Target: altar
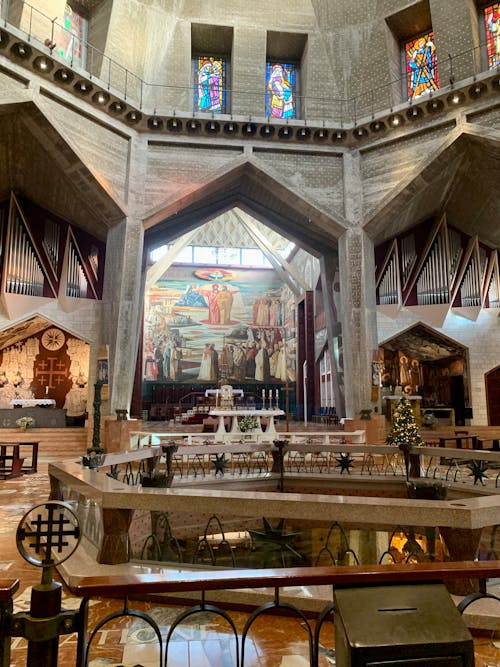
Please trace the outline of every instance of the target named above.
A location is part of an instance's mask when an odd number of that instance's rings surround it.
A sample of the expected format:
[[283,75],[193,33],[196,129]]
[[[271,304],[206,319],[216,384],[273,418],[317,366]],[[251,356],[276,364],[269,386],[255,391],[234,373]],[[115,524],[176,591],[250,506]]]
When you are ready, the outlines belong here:
[[14,408],[25,408],[46,407],[55,408],[57,402],[53,399],[33,399],[35,398],[27,399],[19,398],[15,398],[10,401],[11,406]]
[[[264,435],[266,440],[271,440],[275,438],[277,434],[274,418],[285,414],[283,410],[277,409],[213,409],[208,413],[212,416],[218,417],[218,425],[216,435],[227,435],[224,422],[226,417],[231,417],[231,424],[230,433],[241,437],[244,433],[239,429],[238,417],[253,417],[258,421],[258,426],[254,429],[254,433]],[[262,430],[262,417],[268,418],[268,423],[265,431]]]
[[34,421],[34,428],[62,428],[66,427],[66,410],[57,408],[52,406],[37,406],[35,407],[21,407],[0,409],[0,428],[18,428],[16,421],[22,417],[31,417]]

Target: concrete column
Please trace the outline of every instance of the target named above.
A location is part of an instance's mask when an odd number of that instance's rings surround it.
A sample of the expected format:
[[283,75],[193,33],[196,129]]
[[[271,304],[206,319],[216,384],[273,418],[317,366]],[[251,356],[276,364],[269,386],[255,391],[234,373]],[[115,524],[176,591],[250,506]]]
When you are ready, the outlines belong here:
[[339,238],[339,262],[342,330],[346,417],[353,417],[361,409],[371,407],[371,366],[373,350],[377,347],[374,250],[373,244],[361,227],[362,223],[362,186],[360,170],[360,157],[357,152],[344,155],[345,218],[354,225]]
[[137,136],[130,141],[130,171],[128,195],[129,213],[128,218],[108,233],[105,290],[105,301],[107,305],[103,332],[104,340],[110,347],[110,409],[112,414],[116,409],[129,409],[132,393],[138,346],[139,333],[142,322],[142,312],[144,288],[142,271],[143,249],[143,231],[142,220],[139,216],[142,206],[144,187],[144,176],[147,154],[147,141],[142,137]]

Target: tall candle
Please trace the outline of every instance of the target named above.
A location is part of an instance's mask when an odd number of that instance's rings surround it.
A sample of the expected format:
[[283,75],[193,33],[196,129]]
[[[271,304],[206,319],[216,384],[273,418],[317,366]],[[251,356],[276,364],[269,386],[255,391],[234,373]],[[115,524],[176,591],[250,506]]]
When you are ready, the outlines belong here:
[[276,389],[275,394],[276,400],[280,399],[279,398],[279,391],[280,390]]
[[266,390],[262,389],[262,399],[264,402],[265,398],[265,391]]
[[273,399],[272,398],[272,391],[270,388],[269,393],[269,400]]

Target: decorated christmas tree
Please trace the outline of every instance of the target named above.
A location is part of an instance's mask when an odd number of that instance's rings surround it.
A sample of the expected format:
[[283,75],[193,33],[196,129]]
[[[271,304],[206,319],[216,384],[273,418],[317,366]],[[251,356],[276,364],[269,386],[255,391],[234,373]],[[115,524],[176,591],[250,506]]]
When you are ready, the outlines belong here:
[[409,448],[425,444],[418,432],[418,429],[410,403],[406,398],[402,397],[399,401],[393,414],[393,426],[386,440],[387,444],[402,447],[407,447]]

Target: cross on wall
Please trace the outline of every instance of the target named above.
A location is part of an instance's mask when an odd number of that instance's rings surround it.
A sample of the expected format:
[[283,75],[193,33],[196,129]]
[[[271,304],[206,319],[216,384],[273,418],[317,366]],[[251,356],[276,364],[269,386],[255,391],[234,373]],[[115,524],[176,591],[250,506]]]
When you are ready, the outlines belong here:
[[47,387],[51,389],[55,388],[66,381],[67,377],[67,370],[65,364],[61,360],[56,357],[48,357],[39,361],[35,369],[35,376],[39,384]]

